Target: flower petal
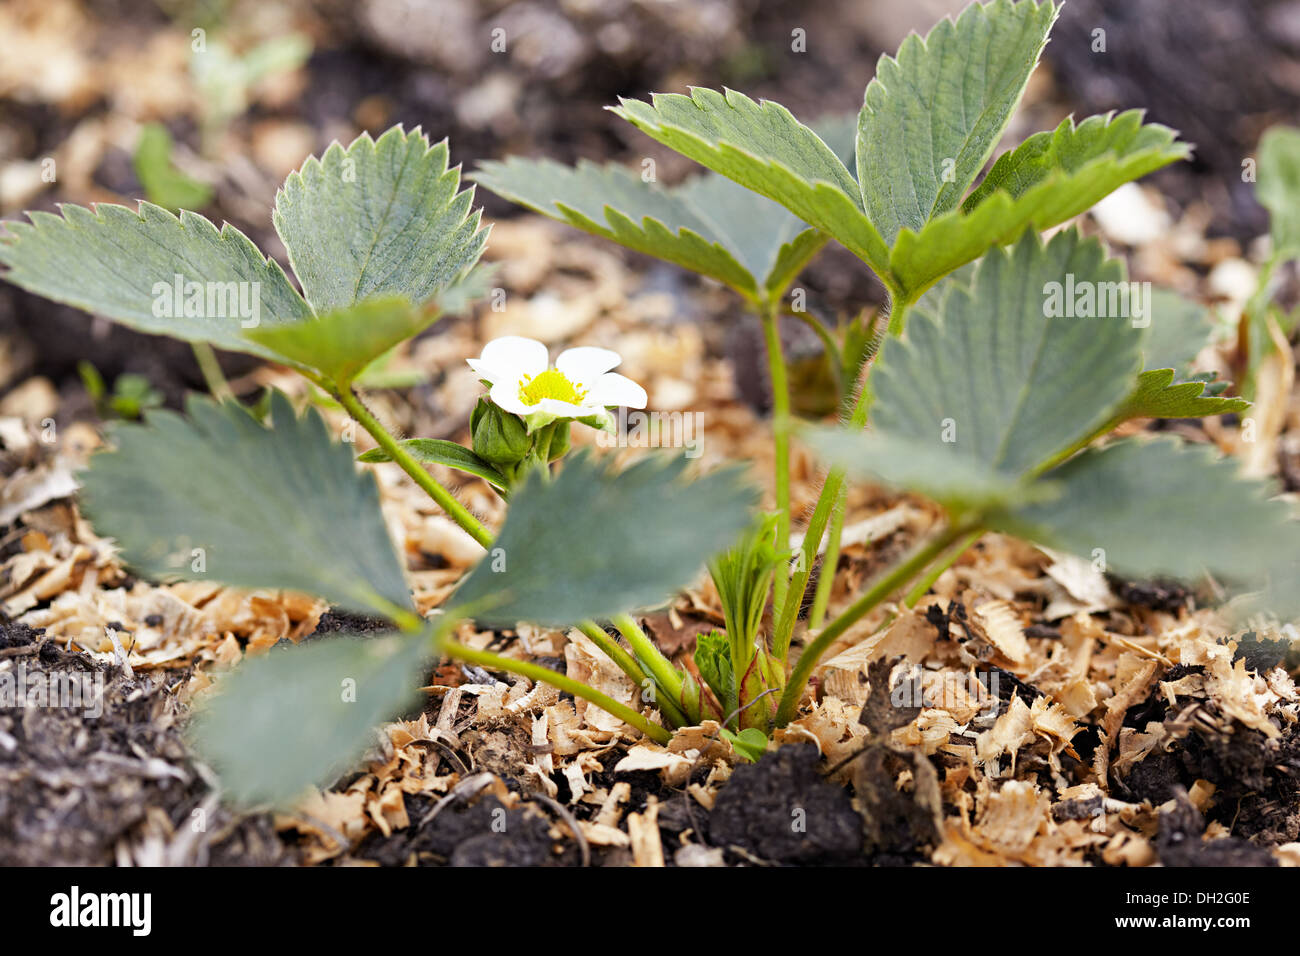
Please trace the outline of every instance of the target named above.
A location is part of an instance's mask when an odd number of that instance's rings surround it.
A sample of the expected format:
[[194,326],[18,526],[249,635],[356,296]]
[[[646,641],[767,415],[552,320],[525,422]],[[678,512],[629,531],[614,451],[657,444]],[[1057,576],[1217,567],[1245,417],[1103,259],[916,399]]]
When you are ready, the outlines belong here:
[[551,398],[544,398],[536,406],[532,406],[532,410],[541,410],[557,418],[577,418],[589,413],[589,408],[560,400]]
[[559,355],[556,361],[556,368],[576,384],[583,387],[589,387],[597,381],[601,375],[618,366],[621,362],[621,356],[612,350],[595,347],[586,346],[567,349]]
[[548,350],[542,342],[519,336],[504,336],[493,340],[484,346],[477,366],[472,364],[475,371],[483,374],[484,369],[492,371],[493,375],[483,375],[493,381],[509,377],[516,381],[524,375],[537,375],[548,368]]
[[489,399],[502,410],[523,416],[535,410],[535,406],[529,406],[520,399],[518,381],[512,378],[495,382],[489,392]]
[[467,363],[477,374],[479,379],[486,380],[490,383],[494,383],[505,376],[500,372],[489,366],[481,359],[466,359]]
[[624,406],[629,408],[644,409],[648,403],[648,397],[644,388],[632,380],[618,373],[609,372],[601,376],[590,389],[587,400],[590,404],[600,406]]

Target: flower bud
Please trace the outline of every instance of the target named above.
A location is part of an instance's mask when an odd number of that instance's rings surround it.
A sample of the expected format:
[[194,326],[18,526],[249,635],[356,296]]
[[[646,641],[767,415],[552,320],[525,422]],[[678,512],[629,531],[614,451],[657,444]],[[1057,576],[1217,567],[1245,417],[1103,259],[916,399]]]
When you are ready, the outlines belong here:
[[555,462],[565,455],[570,450],[570,420],[560,420],[555,423],[549,447],[549,462]]
[[532,438],[528,434],[524,423],[518,416],[502,410],[490,402],[481,401],[471,417],[473,428],[473,450],[481,458],[498,467],[511,466],[523,460],[532,448]]

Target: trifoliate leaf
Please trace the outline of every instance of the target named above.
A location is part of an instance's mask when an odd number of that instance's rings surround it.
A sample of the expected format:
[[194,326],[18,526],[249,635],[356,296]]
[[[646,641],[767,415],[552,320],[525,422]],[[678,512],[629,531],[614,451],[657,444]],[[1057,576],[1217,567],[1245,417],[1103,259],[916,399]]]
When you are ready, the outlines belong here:
[[265,428],[236,404],[221,405],[196,396],[187,403],[188,419],[171,412],[149,413],[146,425],[121,425],[111,433],[116,449],[96,454],[83,475],[83,502],[99,533],[115,538],[127,564],[152,578],[202,580],[249,588],[281,588],[309,593],[355,610],[388,615],[392,606],[412,607],[407,586],[384,522],[373,477],[357,471],[347,446],[331,441],[323,421],[314,411],[297,419],[287,399],[277,392],[272,401],[272,429]]
[[365,300],[294,324],[250,331],[247,336],[294,363],[319,371],[341,387],[345,387],[376,358],[421,331],[437,319],[438,313],[432,309],[415,308],[404,297],[382,297]]
[[1044,46],[1059,9],[1051,2],[997,0],[967,7],[955,21],[945,18],[924,39],[910,33],[894,57],[883,56],[866,91],[857,134],[857,170],[865,210],[886,242],[892,245],[901,228],[919,231],[928,220],[954,209],[991,154],[1017,105]]
[[991,525],[1057,549],[1091,557],[1100,548],[1106,565],[1124,574],[1192,578],[1206,571],[1235,582],[1252,583],[1280,560],[1285,536],[1295,538],[1286,507],[1279,501],[1266,501],[1264,483],[1238,478],[1236,461],[1217,457],[1211,448],[1164,438],[1152,441],[1127,440],[1083,452],[1045,476],[1062,486],[1062,496],[1049,504],[1023,506],[992,520]]
[[312,310],[294,290],[279,265],[263,256],[251,241],[228,223],[220,230],[197,213],[182,212],[179,218],[152,203],[140,202],[138,213],[120,205],[100,204],[93,210],[73,205],[61,206],[62,216],[41,212],[29,213],[31,223],[5,222],[9,236],[0,236],[0,263],[8,268],[3,278],[35,294],[103,316],[138,330],[275,358],[268,349],[244,337],[249,328],[278,326],[308,318]]
[[[467,448],[454,442],[439,439],[417,438],[400,441],[399,444],[417,460],[423,463],[444,465],[482,478],[501,490],[510,485],[497,469]],[[357,460],[366,463],[380,463],[392,461],[391,457],[383,448],[375,448],[360,455]]]
[[[473,176],[476,182],[507,199],[591,233],[717,279],[749,297],[758,293],[760,274],[738,260],[715,229],[706,222],[686,198],[648,183],[631,171],[614,164],[602,166],[582,161],[575,169],[552,161],[510,157],[503,162],[484,162]],[[755,196],[757,202],[771,204]]]
[[[751,299],[780,296],[808,260],[820,249],[828,237],[809,227],[783,207],[713,172],[695,177],[670,190],[615,164],[600,166],[585,161],[572,168],[549,161],[512,157],[500,162],[484,162],[471,178],[499,195],[542,214],[721,281]],[[814,124],[838,155],[852,157],[854,124],[844,117],[829,116]]]
[[220,681],[215,693],[200,703],[190,737],[199,756],[219,773],[223,791],[241,804],[286,803],[312,785],[323,785],[350,768],[372,742],[375,728],[406,709],[417,698],[422,676],[420,664],[434,652],[429,633],[360,638],[343,634],[305,646],[275,650],[263,656],[249,659]]
[[345,150],[336,141],[319,160],[313,157],[287,179],[277,196],[273,220],[307,300],[317,312],[338,309],[375,296],[404,296],[419,306],[453,284],[476,263],[486,243],[486,232],[478,231],[480,212],[471,210],[473,189],[459,191],[459,169],[448,169],[448,148],[445,140],[433,146],[418,128],[408,133],[395,126],[375,141],[363,133]]
[[864,212],[858,185],[840,158],[811,128],[798,122],[784,107],[769,101],[757,102],[734,90],[721,92],[696,87],[690,95],[654,94],[651,103],[625,99],[611,110],[662,143],[713,170],[781,204],[805,222],[837,239],[879,272],[885,272],[889,255],[883,240]]
[[871,373],[873,433],[844,430],[832,441],[823,440],[818,448],[830,461],[867,468],[884,480],[928,495],[953,509],[985,508],[998,501],[1050,494],[1050,489],[1026,490],[1020,484],[1057,455],[1094,432],[1126,397],[1139,366],[1142,334],[1123,313],[1127,286],[1120,263],[1106,260],[1100,244],[1067,229],[1044,245],[1030,232],[1010,250],[993,249],[979,263],[968,285],[957,281],[942,299],[940,313],[914,312],[902,338],[887,339]]
[[1300,257],[1300,130],[1283,126],[1274,126],[1265,132],[1260,141],[1257,174],[1257,196],[1260,202],[1270,213],[1270,230],[1274,252],[1285,259]]
[[1198,418],[1244,411],[1251,403],[1241,398],[1207,394],[1208,381],[1199,379],[1174,383],[1174,369],[1155,369],[1142,372],[1136,387],[1114,415],[1115,424],[1134,418]]
[[731,468],[691,481],[684,480],[685,457],[646,458],[619,472],[583,453],[567,459],[562,471],[550,481],[534,470],[514,492],[505,524],[490,550],[449,600],[482,622],[512,625],[520,621],[559,626],[590,618],[602,618],[663,603],[676,590],[690,583],[707,559],[728,546],[750,525],[757,495]]
[[1174,140],[1174,131],[1154,124],[1141,125],[1141,113],[1129,112],[1113,118],[1093,117],[1076,127],[1068,119],[1052,133],[1037,134],[1016,150],[1000,158],[986,178],[990,185],[977,188],[962,207],[932,219],[918,232],[905,229],[899,233],[890,256],[889,269],[904,296],[914,297],[941,277],[983,254],[990,246],[1014,241],[1028,226],[1041,231],[1076,216],[1121,185],[1187,156],[1190,147]]

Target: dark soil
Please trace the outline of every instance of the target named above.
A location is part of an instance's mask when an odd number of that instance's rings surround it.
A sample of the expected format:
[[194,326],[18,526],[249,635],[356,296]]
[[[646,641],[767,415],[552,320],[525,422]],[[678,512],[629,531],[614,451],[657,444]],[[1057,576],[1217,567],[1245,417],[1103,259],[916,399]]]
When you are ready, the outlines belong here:
[[758,764],[738,766],[726,786],[722,789],[709,816],[710,842],[726,848],[739,847],[753,858],[772,863],[808,865],[853,863],[862,861],[862,823],[845,788],[825,781],[818,771],[820,756],[815,746],[790,744],[764,756]]
[[[24,686],[48,682],[51,675],[87,679],[90,692],[73,706],[0,706],[0,865],[105,865],[129,862],[177,865],[277,865],[293,859],[276,835],[269,815],[238,816],[210,799],[209,772],[195,763],[182,740],[183,715],[171,688],[188,674],[150,672],[130,680],[119,668],[97,664],[82,653],[70,653],[43,639],[43,632],[17,624],[0,625],[0,674],[25,675]],[[102,714],[94,704],[96,686],[102,691]]]
[[430,798],[419,794],[406,796],[406,806],[413,825],[386,838],[379,834],[371,834],[357,849],[357,856],[391,866],[407,864],[465,866],[570,866],[579,862],[576,845],[565,830],[565,839],[557,840],[551,833],[554,821],[534,803],[526,803],[516,809],[508,809],[494,796],[490,794],[464,804],[453,800],[425,822],[438,803]]

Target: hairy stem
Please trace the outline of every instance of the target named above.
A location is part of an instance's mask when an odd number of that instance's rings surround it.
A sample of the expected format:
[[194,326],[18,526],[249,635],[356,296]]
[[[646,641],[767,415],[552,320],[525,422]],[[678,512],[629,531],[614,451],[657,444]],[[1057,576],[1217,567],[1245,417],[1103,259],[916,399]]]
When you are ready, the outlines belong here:
[[[790,396],[787,370],[779,333],[779,304],[769,300],[760,307],[760,318],[763,326],[772,396],[775,486],[776,507],[778,515],[776,528],[778,548],[783,550],[789,547],[790,529]],[[779,606],[784,602],[789,584],[788,573],[781,568],[775,576],[773,584],[774,606]]]
[[[597,624],[590,621],[585,621],[578,624],[578,629],[585,635],[628,676],[639,689],[644,688],[646,681],[655,679],[648,675],[634,656],[630,654]],[[674,701],[664,694],[656,697],[656,704],[665,718],[675,726],[689,726],[692,722]]]
[[780,703],[776,718],[777,726],[784,726],[793,719],[814,668],[827,649],[854,623],[911,580],[960,537],[969,532],[969,528],[961,526],[949,528],[917,549],[904,561],[896,565],[823,629],[813,641],[806,646],[793,670]]
[[[845,472],[835,467],[829,472],[816,505],[804,540],[801,569],[794,574],[784,604],[773,604],[779,608],[774,647],[782,657],[788,651],[799,609],[803,601],[809,577],[828,521],[832,525],[822,577],[826,578],[828,566],[831,580],[826,582],[822,613],[832,584],[845,517],[845,507],[836,507],[845,493]],[[874,397],[869,382],[864,382],[849,417],[849,427],[865,428]],[[891,287],[890,334],[900,335],[913,301]],[[822,579],[819,579],[818,594],[822,593]],[[817,610],[815,594],[814,615]]]
[[334,389],[333,396],[348,412],[375,440],[384,451],[463,529],[485,548],[489,547],[493,540],[492,533],[418,462],[400,444],[370,412],[351,388]]
[[666,657],[659,650],[630,615],[624,614],[613,616],[611,621],[630,645],[636,658],[654,680],[661,692],[675,701],[679,699],[682,691],[682,680],[681,676]]
[[672,735],[668,730],[652,722],[630,707],[579,681],[540,665],[470,648],[455,641],[443,640],[440,649],[450,657],[478,665],[517,674],[535,681],[542,681],[595,705],[639,730],[648,737],[661,745],[670,742]]

